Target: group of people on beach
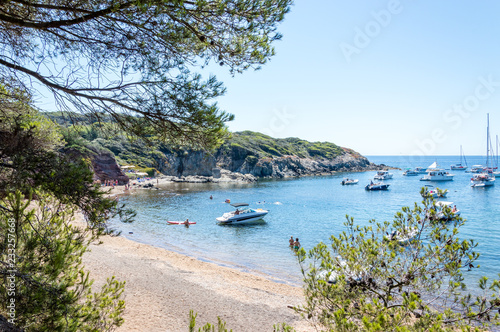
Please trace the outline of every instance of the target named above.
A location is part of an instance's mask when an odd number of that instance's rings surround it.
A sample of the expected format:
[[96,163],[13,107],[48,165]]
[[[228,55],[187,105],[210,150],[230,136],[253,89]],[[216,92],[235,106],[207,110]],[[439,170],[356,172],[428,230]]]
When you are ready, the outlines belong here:
[[104,180],[101,184],[101,186],[110,186],[114,187],[118,185],[118,180]]
[[301,247],[300,246],[299,238],[296,238],[295,241],[293,236],[291,236],[289,240],[289,246],[295,250],[297,250]]

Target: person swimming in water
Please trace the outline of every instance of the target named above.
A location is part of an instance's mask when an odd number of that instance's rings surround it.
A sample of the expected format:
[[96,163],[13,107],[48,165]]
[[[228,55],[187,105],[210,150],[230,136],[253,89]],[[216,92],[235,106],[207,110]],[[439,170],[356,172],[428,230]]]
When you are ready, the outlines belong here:
[[299,249],[301,245],[300,246],[299,238],[296,238],[295,242],[294,243],[294,249],[297,250]]

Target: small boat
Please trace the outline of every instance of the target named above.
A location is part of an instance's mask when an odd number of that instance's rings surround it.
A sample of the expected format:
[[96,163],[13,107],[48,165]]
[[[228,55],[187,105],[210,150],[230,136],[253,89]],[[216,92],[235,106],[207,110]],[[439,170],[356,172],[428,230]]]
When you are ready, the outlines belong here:
[[381,182],[375,183],[371,182],[371,183],[365,186],[365,190],[388,190],[389,186],[389,184],[385,184]]
[[453,180],[454,175],[449,173],[442,169],[438,166],[437,162],[435,162],[429,166],[427,170],[427,175],[426,175],[419,180],[421,181],[448,181]]
[[430,208],[437,212],[433,215],[430,213],[427,214],[427,217],[431,220],[436,220],[447,221],[452,220],[459,216],[460,216],[460,210],[456,209],[456,206],[452,204],[454,203],[452,202],[443,201],[439,201],[435,202],[433,207]]
[[474,174],[472,178],[471,179],[471,187],[488,187],[494,185],[495,181],[495,177],[493,173],[493,169],[489,168],[485,168],[483,172],[482,173]]
[[378,171],[376,175],[375,174],[374,179],[378,180],[382,180],[391,179],[393,176],[393,174],[388,172],[389,171],[381,170],[383,171]]
[[[453,170],[466,170],[468,167],[466,162],[465,157],[463,153],[462,146],[460,146],[460,163],[455,164],[450,166],[450,169]],[[465,163],[465,165],[462,164],[462,159],[464,159]]]
[[483,165],[475,165],[471,166],[470,172],[473,173],[479,173],[483,171],[484,167]]
[[493,173],[493,168],[489,167],[490,157],[490,144],[491,146],[489,131],[489,112],[487,115],[487,146],[486,163],[486,167],[482,169],[479,173],[474,175],[471,179],[471,187],[488,187],[494,185],[495,181],[495,177]]
[[343,185],[349,185],[356,184],[360,181],[357,179],[352,179],[346,178],[341,181],[342,186]]
[[325,281],[330,284],[335,284],[338,280],[341,275],[344,275],[347,283],[354,281],[361,281],[366,273],[364,269],[359,273],[354,272],[348,267],[347,262],[340,257],[335,257],[335,263],[334,263],[337,267],[337,269],[331,271],[321,270],[317,275],[318,278]]
[[391,234],[391,238],[390,239],[398,242],[399,244],[404,245],[408,244],[416,238],[419,232],[419,230],[416,226],[412,228],[405,228],[402,230],[397,231],[393,231]]
[[[186,222],[184,221],[167,221],[168,224],[177,225],[186,225]],[[196,222],[187,221],[189,225],[196,224]]]
[[433,189],[428,190],[428,188],[426,188],[426,190],[422,196],[425,197],[441,198],[445,198],[447,195],[448,191],[446,188],[443,192],[443,190]]
[[426,174],[427,172],[427,168],[421,167],[415,167],[415,171],[419,173],[417,174]]
[[[237,209],[235,211],[224,213],[223,216],[216,218],[219,224],[243,224],[257,221],[262,220],[264,216],[268,214],[269,211],[262,209],[254,209],[248,208],[249,204],[245,203],[234,203],[230,205]],[[242,208],[241,210],[238,208]]]
[[415,170],[408,169],[402,174],[405,176],[416,176],[420,174],[419,172]]
[[456,164],[450,166],[451,171],[452,170],[466,170],[468,167],[459,163]]
[[447,196],[448,190],[447,190],[440,192],[436,190],[429,190],[428,193],[429,196],[436,198],[443,198]]

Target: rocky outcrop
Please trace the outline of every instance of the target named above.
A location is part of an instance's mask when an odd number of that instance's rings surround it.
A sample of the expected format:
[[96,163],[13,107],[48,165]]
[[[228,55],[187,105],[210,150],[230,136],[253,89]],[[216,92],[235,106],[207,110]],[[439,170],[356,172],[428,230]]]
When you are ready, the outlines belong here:
[[330,174],[334,172],[351,171],[362,171],[380,169],[378,165],[371,163],[364,157],[348,149],[344,149],[343,153],[333,159],[321,158],[307,158],[290,155],[267,157],[257,156],[250,151],[243,148],[234,146],[228,149],[226,145],[213,154],[209,154],[198,151],[162,151],[165,157],[158,161],[158,169],[161,173],[171,177],[173,181],[182,182],[200,182],[253,181],[258,178],[280,178]]
[[216,160],[214,156],[201,151],[177,151],[167,150],[163,152],[165,157],[157,162],[159,162],[159,171],[164,174],[177,177],[194,176],[200,176],[209,177],[213,175],[213,170],[216,166]]
[[129,178],[125,175],[118,165],[114,157],[111,153],[105,152],[100,152],[102,153],[97,153],[92,156],[91,159],[95,179],[102,182],[106,180],[118,180],[118,184],[121,185],[127,184],[129,182]]
[[371,163],[364,157],[358,156],[354,156],[348,153],[345,153],[333,159],[319,158],[315,159],[309,158],[302,158],[293,155],[289,155],[278,157],[254,158],[256,157],[239,159],[233,160],[229,163],[225,163],[221,162],[221,167],[229,169],[230,171],[237,172],[244,174],[250,174],[258,178],[278,178],[330,174],[334,172],[349,171],[362,171],[374,169],[378,169],[379,167]]

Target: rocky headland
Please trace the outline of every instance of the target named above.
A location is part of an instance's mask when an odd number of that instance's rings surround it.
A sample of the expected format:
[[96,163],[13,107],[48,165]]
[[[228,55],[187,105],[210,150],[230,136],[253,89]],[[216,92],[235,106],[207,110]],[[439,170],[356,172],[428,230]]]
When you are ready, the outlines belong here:
[[[246,131],[234,133],[231,138],[215,151],[209,152],[199,150],[181,149],[174,149],[167,146],[159,146],[153,151],[143,152],[148,158],[141,157],[136,159],[149,160],[144,166],[171,181],[176,182],[251,182],[263,178],[279,178],[324,175],[332,174],[336,172],[377,170],[382,167],[373,163],[355,151],[326,142],[310,142],[296,138],[276,139],[260,133]],[[111,151],[98,153],[91,159],[97,177],[101,179],[118,178],[123,179],[123,174],[118,168],[113,166],[112,153],[116,156],[120,164],[135,164],[130,156],[132,151],[125,151],[117,148],[115,144],[102,144]]]

